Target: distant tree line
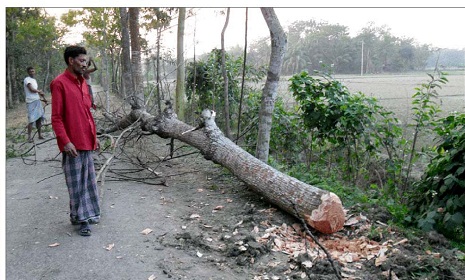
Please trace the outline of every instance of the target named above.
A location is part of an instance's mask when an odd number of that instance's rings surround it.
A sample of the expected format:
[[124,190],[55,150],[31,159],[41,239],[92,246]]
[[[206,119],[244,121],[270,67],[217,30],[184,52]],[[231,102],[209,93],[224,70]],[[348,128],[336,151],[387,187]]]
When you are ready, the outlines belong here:
[[[398,37],[392,34],[387,26],[378,27],[372,21],[354,37],[349,37],[349,28],[342,25],[310,20],[308,21],[297,21],[288,26],[288,47],[283,66],[283,75],[291,75],[304,70],[311,72],[324,68],[329,69],[336,74],[368,74],[402,72],[424,70],[435,66],[440,52],[440,60],[438,64],[444,68],[457,67],[465,67],[465,50],[456,50],[438,49],[426,44],[418,45],[413,38]],[[248,51],[248,63],[259,65],[266,64],[269,53],[269,39],[266,37],[251,44]],[[235,54],[240,55],[240,46],[230,50]]]

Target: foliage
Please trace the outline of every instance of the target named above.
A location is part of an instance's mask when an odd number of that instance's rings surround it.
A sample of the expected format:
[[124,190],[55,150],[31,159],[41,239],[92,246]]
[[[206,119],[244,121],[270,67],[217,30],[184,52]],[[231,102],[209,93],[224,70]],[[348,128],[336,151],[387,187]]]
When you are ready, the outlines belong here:
[[[289,166],[302,161],[299,156],[309,150],[312,143],[308,140],[308,133],[304,128],[302,120],[295,110],[287,110],[284,101],[279,96],[275,103],[275,108],[273,112],[272,126],[270,136],[270,140],[269,149],[270,157],[275,163],[279,162],[285,166]],[[246,109],[244,126],[249,128],[244,138],[246,147],[249,153],[254,154],[254,148],[256,147],[258,131],[257,123],[261,99],[261,93],[256,92],[248,95],[246,102]]]
[[415,188],[412,192],[410,201],[413,213],[419,213],[413,216],[419,227],[425,230],[430,230],[435,229],[443,233],[452,238],[465,240],[465,219],[464,215],[465,211],[465,114],[452,114],[440,120],[434,131],[440,136],[441,141],[435,149],[437,154],[431,161],[422,179],[415,184]]
[[16,104],[24,101],[23,79],[27,76],[26,68],[29,66],[35,67],[37,73],[36,78],[40,89],[47,90],[47,86],[50,79],[50,73],[54,73],[53,69],[58,69],[58,65],[62,65],[62,55],[57,54],[60,46],[60,41],[61,31],[56,28],[55,23],[55,18],[48,16],[42,8],[6,8],[6,60],[7,77],[6,81],[7,97],[7,107],[12,108]]
[[[224,118],[221,117],[222,111],[217,109],[224,106],[223,90],[224,84],[221,67],[221,49],[213,49],[205,59],[189,63],[186,67],[186,94],[188,101],[194,104],[196,108],[200,111],[205,108],[211,108],[217,111],[217,120],[220,128],[224,122]],[[228,77],[228,88],[230,111],[231,115],[238,110],[241,88],[242,69],[243,61],[242,57],[234,58],[226,53],[225,66]],[[247,65],[246,72],[246,83],[255,82],[259,82],[264,76],[266,72],[262,69],[256,69]],[[246,95],[253,90],[249,85],[246,89]]]
[[433,99],[437,98],[438,94],[436,89],[441,88],[441,84],[445,84],[447,80],[444,73],[440,72],[438,78],[430,74],[428,74],[431,80],[427,83],[423,83],[420,87],[415,88],[416,92],[413,96],[412,106],[414,126],[413,138],[410,151],[406,177],[406,181],[403,187],[403,191],[407,186],[411,171],[412,165],[418,157],[419,153],[416,148],[418,139],[420,133],[427,133],[435,123],[435,119],[440,109]]
[[368,176],[368,170],[376,158],[387,151],[390,156],[388,160],[392,163],[395,159],[391,152],[396,151],[399,143],[396,139],[401,135],[401,130],[397,125],[398,121],[378,103],[376,99],[367,97],[362,92],[352,93],[338,81],[334,80],[327,74],[321,74],[317,72],[318,76],[314,78],[304,71],[290,78],[291,83],[289,87],[299,105],[300,114],[306,129],[313,137],[312,141],[318,141],[318,145],[322,151],[319,155],[326,157],[325,161],[338,163],[344,174],[351,176],[354,181],[359,180],[364,173]]

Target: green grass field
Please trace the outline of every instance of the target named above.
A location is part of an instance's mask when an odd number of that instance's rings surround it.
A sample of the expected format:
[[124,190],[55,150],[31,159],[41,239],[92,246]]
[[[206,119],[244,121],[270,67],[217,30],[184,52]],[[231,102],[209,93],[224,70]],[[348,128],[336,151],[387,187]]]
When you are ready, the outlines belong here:
[[[409,122],[411,118],[412,96],[416,92],[415,88],[420,87],[422,83],[428,83],[430,79],[426,72],[422,73],[416,72],[416,73],[389,75],[366,75],[362,76],[352,75],[335,75],[334,78],[340,81],[352,92],[361,92],[368,96],[376,97],[382,106],[396,114],[397,118],[404,123]],[[445,77],[450,81],[438,89],[439,98],[435,101],[440,105],[442,112],[440,115],[445,115],[454,111],[461,112],[465,112],[465,71],[446,72],[449,74]],[[293,99],[288,89],[289,81],[289,77],[281,77],[281,82],[279,90],[287,104],[294,104]]]

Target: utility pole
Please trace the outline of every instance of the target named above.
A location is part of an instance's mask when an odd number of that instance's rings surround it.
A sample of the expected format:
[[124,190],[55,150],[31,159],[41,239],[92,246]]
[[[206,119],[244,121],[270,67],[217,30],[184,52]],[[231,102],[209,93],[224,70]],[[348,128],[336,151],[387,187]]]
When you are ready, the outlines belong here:
[[361,76],[363,76],[363,60],[364,46],[364,42],[362,39],[361,46]]

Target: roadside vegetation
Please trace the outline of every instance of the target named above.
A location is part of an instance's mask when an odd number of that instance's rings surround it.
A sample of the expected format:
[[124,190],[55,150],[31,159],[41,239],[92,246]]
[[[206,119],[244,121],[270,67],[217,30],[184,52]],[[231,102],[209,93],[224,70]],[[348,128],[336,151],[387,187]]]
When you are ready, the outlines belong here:
[[[406,230],[436,231],[444,235],[460,248],[465,248],[465,191],[465,165],[464,161],[465,113],[455,113],[438,116],[441,111],[438,93],[448,82],[447,73],[440,71],[425,75],[425,82],[412,90],[410,123],[403,124],[393,112],[383,107],[376,98],[367,96],[362,92],[352,92],[341,82],[333,78],[330,72],[331,67],[322,65],[328,72],[316,71],[312,73],[303,71],[290,77],[288,92],[296,102],[294,107],[288,105],[283,97],[279,97],[275,105],[270,142],[270,164],[305,182],[336,193],[348,207],[359,205],[383,207],[391,215],[390,223]],[[238,133],[239,144],[253,155],[256,144],[257,122],[260,105],[260,90],[251,86],[247,87],[244,102],[240,105],[240,74],[237,69],[243,61],[229,57],[230,77],[230,106],[236,110],[241,106],[243,111],[242,131]],[[196,75],[196,88],[188,86],[188,96],[194,104],[217,102],[213,107],[222,108],[221,99],[215,98],[214,91],[221,92],[220,63],[213,63],[218,55],[214,50],[207,59],[197,64]],[[194,84],[193,65],[191,63],[187,74],[188,85]],[[245,85],[250,85],[261,78],[262,72],[257,71]]]

